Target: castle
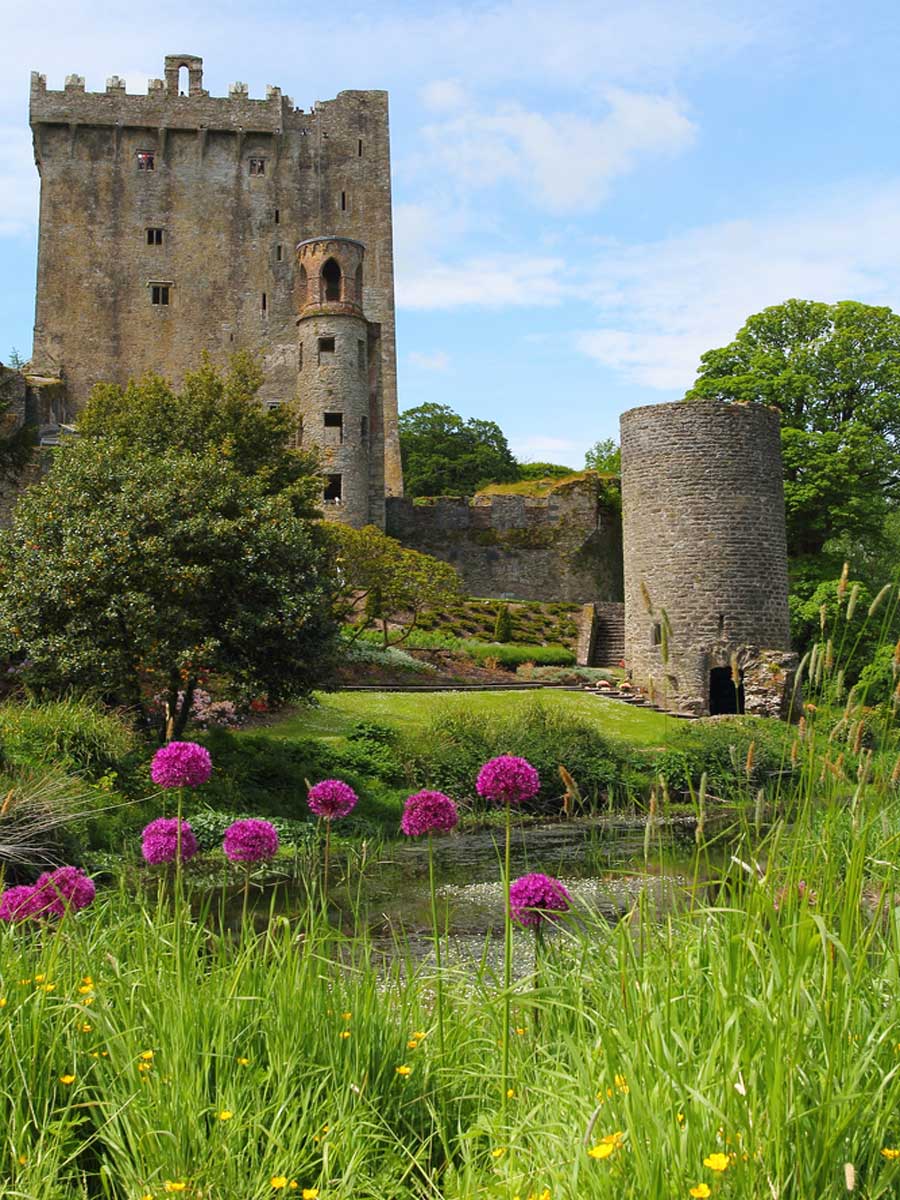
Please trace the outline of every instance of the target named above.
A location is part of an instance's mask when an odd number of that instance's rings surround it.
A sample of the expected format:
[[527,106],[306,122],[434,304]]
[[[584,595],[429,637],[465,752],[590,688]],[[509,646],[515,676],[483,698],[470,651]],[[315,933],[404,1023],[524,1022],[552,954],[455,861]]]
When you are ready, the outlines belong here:
[[391,189],[387,94],[379,91],[347,91],[305,113],[276,87],[268,87],[266,99],[250,99],[246,85],[236,82],[226,98],[212,98],[204,88],[202,59],[192,55],[168,55],[162,79],[151,79],[146,96],[127,94],[123,80],[113,75],[102,93],[86,92],[83,77],[70,74],[62,91],[47,90],[45,76],[32,74],[30,112],[41,198],[33,364],[41,375],[62,374],[73,413],[100,379],[120,383],[151,369],[178,381],[206,349],[220,363],[236,348],[256,352],[263,366],[262,402],[296,404],[305,443],[322,446],[329,466],[325,494],[326,510],[356,524],[384,524],[384,497],[402,493],[397,419]]
[[[30,117],[41,190],[36,316],[32,364],[27,377],[0,368],[0,400],[9,400],[9,420],[36,424],[51,443],[100,380],[120,383],[151,369],[177,382],[207,350],[220,365],[234,349],[252,350],[263,364],[262,403],[293,406],[300,443],[322,451],[324,515],[359,527],[372,522],[410,546],[455,564],[470,594],[502,598],[579,601],[583,606],[579,661],[627,662],[634,681],[664,708],[691,714],[732,711],[784,715],[789,704],[796,661],[790,650],[784,503],[777,413],[761,406],[682,402],[636,409],[622,416],[622,516],[590,474],[562,481],[542,497],[496,495],[413,504],[402,496],[397,410],[388,96],[382,91],[346,91],[306,113],[273,86],[264,100],[251,99],[245,84],[232,84],[228,98],[212,98],[203,87],[202,59],[192,55],[168,55],[162,79],[151,80],[146,95],[128,95],[120,77],[110,77],[104,93],[88,93],[82,77],[70,75],[62,91],[47,90],[45,76],[32,74]],[[0,479],[0,520],[7,517],[18,487],[36,477],[31,467],[23,479]]]

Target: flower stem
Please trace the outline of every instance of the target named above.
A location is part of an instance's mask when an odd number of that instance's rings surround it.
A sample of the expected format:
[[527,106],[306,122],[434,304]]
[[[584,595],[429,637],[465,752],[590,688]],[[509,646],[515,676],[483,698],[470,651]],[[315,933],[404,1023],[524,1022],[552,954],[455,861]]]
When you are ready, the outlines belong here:
[[431,904],[431,913],[437,974],[436,989],[436,1004],[438,1020],[439,1040],[440,1053],[443,1059],[445,1052],[445,1045],[443,999],[443,979],[442,972],[441,939],[439,930],[435,882],[432,833],[428,832],[429,883]]
[[505,1132],[507,1120],[509,1077],[512,962],[512,921],[510,899],[510,876],[511,814],[509,802],[505,806],[506,811],[504,860],[502,885],[504,892],[504,994],[502,1040],[501,1103],[501,1124]]
[[330,852],[330,839],[331,821],[326,819],[325,824],[325,839],[323,873],[323,910],[327,919],[328,905],[328,888],[329,874]]

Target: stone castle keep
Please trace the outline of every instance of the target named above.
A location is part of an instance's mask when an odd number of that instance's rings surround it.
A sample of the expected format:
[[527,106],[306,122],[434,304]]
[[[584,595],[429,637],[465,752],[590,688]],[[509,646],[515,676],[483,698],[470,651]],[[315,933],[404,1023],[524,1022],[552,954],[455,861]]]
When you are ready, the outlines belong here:
[[[622,416],[622,511],[591,473],[563,479],[543,496],[493,495],[414,502],[404,499],[398,436],[388,101],[383,91],[345,91],[305,113],[275,86],[257,100],[238,82],[224,99],[208,96],[198,56],[170,55],[145,95],[131,95],[114,75],[102,93],[89,93],[81,76],[69,75],[62,91],[47,90],[45,76],[32,74],[30,117],[41,187],[36,314],[32,362],[26,375],[0,368],[0,399],[10,400],[6,424],[34,424],[52,445],[98,381],[120,383],[152,370],[177,383],[207,350],[219,366],[236,350],[251,350],[263,363],[262,403],[292,405],[300,443],[321,450],[325,516],[359,527],[373,522],[411,547],[453,563],[471,594],[496,598],[573,601],[584,605],[580,661],[617,663],[623,654],[634,681],[666,709],[695,714],[735,711],[785,715],[795,666],[789,640],[784,509],[778,414],[762,406],[681,402],[634,409]],[[35,466],[16,479],[0,479],[0,521],[7,520],[18,488],[38,477]]]

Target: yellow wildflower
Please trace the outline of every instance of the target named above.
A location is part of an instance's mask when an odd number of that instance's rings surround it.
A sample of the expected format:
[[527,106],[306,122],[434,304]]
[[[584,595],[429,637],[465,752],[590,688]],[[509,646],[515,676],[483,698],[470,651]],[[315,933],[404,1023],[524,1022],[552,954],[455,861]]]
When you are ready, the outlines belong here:
[[152,1064],[144,1062],[138,1063],[138,1068],[139,1072],[144,1073],[148,1072],[152,1070]]
[[319,1188],[304,1188],[302,1192],[302,1200],[316,1200],[319,1195]]
[[343,1040],[349,1039],[352,1033],[348,1030],[345,1030],[340,1032],[340,1038]]
[[2,1008],[6,1007],[7,1003],[7,1002],[6,998],[0,997],[0,1008]]
[[499,1158],[503,1156],[506,1152],[507,1147],[498,1147],[491,1152],[492,1157]]
[[706,1183],[701,1183],[689,1189],[689,1195],[697,1200],[707,1200],[711,1195],[711,1191],[709,1187]]
[[900,1158],[900,1149],[888,1148],[883,1148],[881,1151],[882,1156],[887,1159],[892,1161]]
[[51,983],[47,983],[40,985],[40,990],[42,990],[46,993],[52,992],[56,987],[56,985]]
[[93,991],[93,984],[85,984],[78,987],[78,993],[85,996],[90,995]]
[[724,1172],[728,1167],[730,1160],[728,1155],[720,1152],[717,1152],[710,1155],[703,1160],[703,1165],[716,1172]]
[[412,1072],[412,1068],[409,1066],[404,1064],[396,1067],[395,1070],[398,1075],[405,1077],[409,1076]]
[[270,1180],[271,1189],[278,1190],[284,1189],[288,1184],[288,1178],[282,1175],[280,1176],[272,1176]]
[[614,1077],[614,1086],[623,1094],[628,1094],[629,1088],[625,1076],[617,1073]]
[[238,1057],[236,1061],[237,1061],[238,1065],[244,1066],[249,1065],[249,1058],[243,1057]]
[[351,1020],[352,1016],[352,1012],[346,1011],[341,1014],[343,1021],[347,1021]]
[[224,1122],[230,1120],[233,1116],[233,1112],[229,1110],[221,1110],[217,1115],[219,1120]]
[[59,1077],[61,1083],[67,1086],[72,1084],[75,1080],[76,1076],[73,1074],[66,1074]]
[[506,1093],[507,1099],[514,1099],[516,1094],[514,1088],[509,1088]]
[[82,1002],[85,1006],[89,1006],[93,1004],[94,1000],[92,996],[88,996]]
[[89,975],[85,975],[82,979],[83,984],[88,985],[93,985],[93,978]]
[[80,1027],[82,1033],[90,1033],[92,1030],[92,1026],[87,1023],[83,1023]]
[[515,1030],[516,1035],[520,1036],[524,1035],[526,1031],[524,1027],[518,1026]]
[[187,1182],[166,1180],[164,1183],[164,1190],[168,1193],[179,1193],[185,1191],[187,1187]]
[[588,1155],[593,1158],[599,1160],[605,1159],[613,1154],[618,1145],[612,1143],[602,1142],[588,1150]]
[[425,1031],[414,1031],[411,1036],[411,1037],[420,1041],[425,1039],[427,1035]]
[[154,1056],[154,1050],[145,1050],[137,1056],[142,1060],[147,1061],[151,1061]]
[[34,976],[34,981],[37,983],[42,983],[46,978],[45,974],[38,974]]
[[20,1154],[18,1157],[18,1161],[19,1165],[26,1165],[28,1160],[26,1154]]

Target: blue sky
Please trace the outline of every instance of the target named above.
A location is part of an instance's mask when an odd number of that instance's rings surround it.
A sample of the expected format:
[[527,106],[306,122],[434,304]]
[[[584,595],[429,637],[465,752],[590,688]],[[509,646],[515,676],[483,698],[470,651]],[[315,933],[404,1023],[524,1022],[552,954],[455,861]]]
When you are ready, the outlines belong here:
[[0,0],[4,38],[0,48],[0,353],[30,353],[36,247],[37,182],[27,125],[29,71],[38,69],[59,89],[67,72],[85,74],[88,90],[102,90],[108,75],[124,75],[131,91],[141,91],[171,51],[201,54],[210,93],[223,96],[232,80],[246,80],[254,97],[275,83],[305,108],[346,88],[386,87],[391,95],[401,408],[432,400],[499,422],[520,458],[582,465],[585,447],[617,432],[618,415],[630,406],[678,398],[691,383],[701,351],[728,342],[748,314],[793,295],[830,301],[849,298],[900,308],[900,167],[898,163],[900,14],[896,3],[793,0],[776,3],[718,0],[447,4],[362,3],[333,6],[135,1],[130,6],[81,0],[30,7]]

